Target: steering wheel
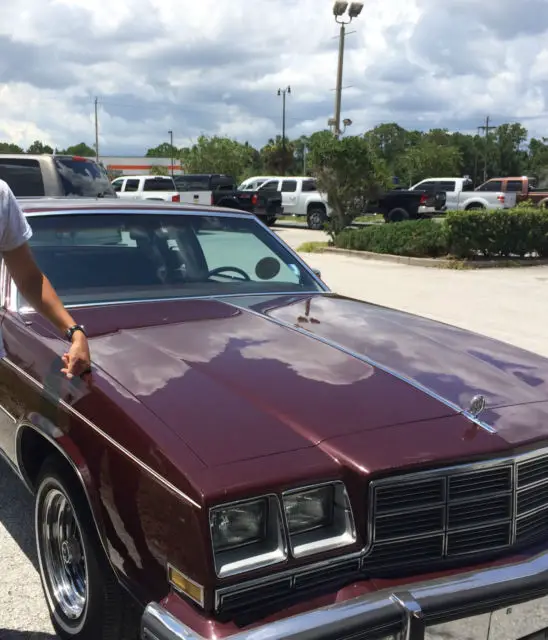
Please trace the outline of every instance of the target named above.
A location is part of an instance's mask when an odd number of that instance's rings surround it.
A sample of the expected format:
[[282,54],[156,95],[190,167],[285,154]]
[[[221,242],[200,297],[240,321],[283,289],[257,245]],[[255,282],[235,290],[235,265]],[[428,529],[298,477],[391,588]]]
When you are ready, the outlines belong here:
[[242,276],[245,281],[250,281],[251,279],[249,275],[243,270],[237,267],[231,266],[222,266],[209,271],[208,278],[213,276],[218,275],[226,271],[231,271],[238,274]]

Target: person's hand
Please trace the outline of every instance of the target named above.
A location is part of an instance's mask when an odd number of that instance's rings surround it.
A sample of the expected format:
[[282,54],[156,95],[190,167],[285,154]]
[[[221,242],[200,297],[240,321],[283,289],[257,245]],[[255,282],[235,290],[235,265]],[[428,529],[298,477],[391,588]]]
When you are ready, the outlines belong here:
[[86,336],[79,331],[74,333],[70,349],[62,356],[64,367],[60,370],[69,380],[76,376],[82,376],[91,372],[91,360],[88,342]]

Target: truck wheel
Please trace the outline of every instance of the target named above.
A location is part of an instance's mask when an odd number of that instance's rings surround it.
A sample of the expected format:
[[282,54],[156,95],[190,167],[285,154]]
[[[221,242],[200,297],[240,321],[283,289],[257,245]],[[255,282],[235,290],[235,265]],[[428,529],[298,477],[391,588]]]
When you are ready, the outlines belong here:
[[307,217],[307,221],[308,227],[312,230],[322,230],[327,219],[325,208],[321,206],[311,206],[308,211]]
[[52,622],[58,636],[66,640],[113,640],[138,638],[138,617],[133,604],[120,586],[109,565],[99,540],[85,494],[72,474],[53,456],[47,459],[40,472],[35,503],[36,540],[41,579]]
[[277,219],[276,216],[268,216],[267,218],[266,216],[265,223],[270,227],[271,227],[275,225]]
[[478,203],[474,203],[466,207],[466,211],[477,210],[482,210],[486,208],[482,205]]
[[395,222],[400,222],[404,221],[409,220],[409,212],[402,208],[393,208],[385,217],[385,221],[394,223]]

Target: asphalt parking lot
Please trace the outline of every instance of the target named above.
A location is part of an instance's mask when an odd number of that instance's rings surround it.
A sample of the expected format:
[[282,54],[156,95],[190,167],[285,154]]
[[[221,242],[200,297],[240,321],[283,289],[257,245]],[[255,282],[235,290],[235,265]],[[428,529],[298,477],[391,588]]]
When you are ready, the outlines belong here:
[[[363,260],[357,258],[323,254],[310,254],[303,256],[309,264],[321,270],[324,281],[336,292],[445,321],[512,343],[548,356],[548,332],[545,325],[548,314],[548,267],[467,271],[442,270]],[[4,463],[0,462],[0,640],[55,640],[41,592],[34,548],[34,527],[32,519],[32,500]],[[280,236],[295,248],[305,241],[325,239],[325,234],[304,229],[275,227]],[[548,610],[544,615],[548,623]]]

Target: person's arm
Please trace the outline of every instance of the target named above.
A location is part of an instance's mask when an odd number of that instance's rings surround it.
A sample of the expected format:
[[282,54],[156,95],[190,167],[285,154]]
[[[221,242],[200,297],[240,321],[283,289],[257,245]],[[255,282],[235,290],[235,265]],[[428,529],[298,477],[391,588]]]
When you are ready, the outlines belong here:
[[[7,183],[0,179],[0,249],[7,268],[24,298],[40,313],[56,326],[60,332],[64,333],[76,324],[60,300],[49,281],[39,268],[35,261],[28,243],[33,233],[12,191]],[[81,375],[90,369],[90,356],[88,343],[85,335],[80,331],[74,331],[72,335],[72,345],[62,358],[64,366],[61,371],[68,377],[75,375]]]
[[[51,322],[63,334],[77,323],[74,320],[62,303],[48,279],[41,271],[35,261],[27,242],[19,247],[3,254],[6,266],[22,295],[34,309]],[[90,357],[89,348],[86,336],[80,331],[75,331],[72,337],[72,345],[63,358],[65,366],[62,371],[69,376],[82,374],[90,369]]]

